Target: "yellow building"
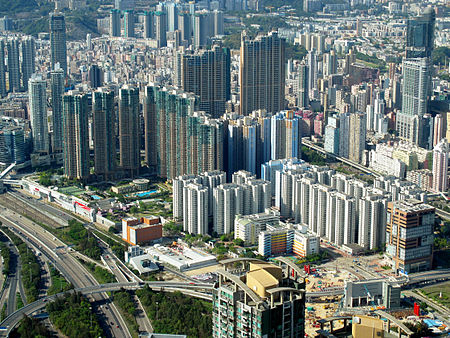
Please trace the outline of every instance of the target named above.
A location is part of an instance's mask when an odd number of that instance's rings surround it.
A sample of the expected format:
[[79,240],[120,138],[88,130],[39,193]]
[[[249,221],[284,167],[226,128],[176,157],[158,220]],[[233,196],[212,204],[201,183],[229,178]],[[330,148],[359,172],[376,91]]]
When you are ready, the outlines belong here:
[[417,170],[418,168],[418,159],[417,154],[412,152],[408,152],[404,150],[394,150],[393,155],[392,153],[392,158],[397,159],[401,161],[406,164],[407,168],[407,170]]
[[282,270],[280,267],[267,263],[250,263],[250,268],[247,274],[247,286],[258,295],[263,298],[267,298],[268,296],[267,290],[278,287],[279,286],[279,282],[282,278]]
[[384,338],[384,324],[382,320],[374,317],[360,315],[352,318],[352,337],[357,338]]

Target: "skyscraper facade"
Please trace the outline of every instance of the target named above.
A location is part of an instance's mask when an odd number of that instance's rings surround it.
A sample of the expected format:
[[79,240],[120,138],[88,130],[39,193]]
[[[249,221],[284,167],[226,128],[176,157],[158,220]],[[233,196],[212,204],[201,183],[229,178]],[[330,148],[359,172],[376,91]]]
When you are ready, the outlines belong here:
[[116,148],[115,125],[116,118],[115,114],[114,95],[114,91],[106,88],[99,88],[97,91],[93,92],[93,100],[92,104],[93,110],[93,129],[94,151],[94,172],[97,176],[98,179],[109,180],[114,178],[116,167]]
[[402,64],[403,82],[402,109],[402,114],[413,116],[415,115],[422,116],[428,111],[428,100],[431,93],[431,66],[429,58],[418,58],[416,59],[405,59]]
[[116,9],[111,9],[110,14],[110,36],[113,37],[120,37],[121,33],[121,17],[120,10]]
[[15,92],[20,91],[21,87],[20,78],[21,78],[20,74],[19,51],[19,38],[11,38],[13,39],[8,39],[7,43],[8,59],[8,67],[9,89],[10,92]]
[[167,40],[166,36],[167,30],[167,17],[166,13],[160,11],[156,11],[154,15],[155,23],[155,35],[157,42],[157,47],[159,48],[168,46],[167,45]]
[[28,36],[23,38],[21,42],[22,60],[22,87],[24,91],[28,91],[28,81],[31,77],[31,76],[35,71],[35,42],[33,37]]
[[301,158],[301,118],[292,111],[282,111],[274,115],[271,120],[271,159],[274,160],[286,158]]
[[349,141],[349,154],[348,158],[354,162],[361,163],[363,158],[363,154],[366,146],[366,114],[362,113],[351,113],[350,116]]
[[187,161],[186,173],[193,174],[199,174],[203,172],[210,171],[223,168],[224,164],[224,146],[225,130],[223,122],[217,119],[213,119],[208,115],[202,112],[194,112],[187,117],[186,145]]
[[278,32],[272,32],[265,36],[259,36],[254,40],[250,40],[242,33],[240,55],[240,113],[243,115],[249,115],[253,110],[264,109],[269,112],[277,112],[283,109],[285,105],[285,40],[278,37]]
[[431,8],[427,8],[421,16],[413,18],[407,19],[407,29],[406,34],[407,38],[406,43],[406,58],[419,58],[430,57],[434,46],[435,16],[435,11]]
[[396,119],[396,127],[399,137],[421,146],[426,146],[430,144],[429,135],[426,126],[429,121],[423,116],[429,111],[428,102],[431,95],[432,88],[431,84],[432,70],[432,64],[431,55],[434,45],[434,36],[435,14],[431,8],[427,8],[421,16],[409,19],[407,22],[406,41],[406,57],[403,61],[402,66],[403,81],[402,102],[402,108]]
[[77,179],[85,181],[89,178],[89,157],[88,114],[88,102],[86,94],[75,91],[70,91],[63,96],[63,123],[64,145],[64,172],[66,177],[70,179]]
[[61,68],[64,70],[65,75],[67,75],[67,57],[66,34],[66,28],[64,15],[60,13],[50,13],[50,34],[51,56],[51,68],[54,69],[56,64],[59,63]]
[[158,162],[157,153],[157,143],[156,132],[157,128],[156,107],[156,99],[157,91],[156,87],[150,85],[145,87],[144,97],[143,101],[144,133],[144,139],[145,161],[148,166],[155,169]]
[[0,39],[0,96],[4,98],[7,94],[6,79],[6,75],[5,54],[5,41],[4,39]]
[[208,113],[213,117],[219,117],[225,113],[225,102],[230,99],[230,53],[229,49],[216,46],[209,50],[196,53],[183,53],[181,63],[181,86],[184,91],[193,93],[199,96],[199,109]]
[[166,2],[167,19],[168,31],[172,32],[178,29],[178,8],[177,3],[173,2]]
[[120,164],[121,168],[128,177],[134,177],[139,174],[140,162],[140,150],[139,105],[139,88],[125,85],[119,90],[119,135],[120,157]]
[[95,88],[94,89],[102,86],[102,69],[97,65],[94,64],[89,67],[88,76],[88,78],[91,88]]
[[124,21],[123,19],[124,28],[123,33],[124,31],[124,37],[130,38],[135,37],[135,29],[134,14],[133,10],[128,10],[124,12]]
[[300,64],[302,65],[299,65],[299,86],[298,103],[298,107],[303,108],[305,108],[309,106],[309,87],[308,66],[304,64]]
[[52,114],[52,124],[53,128],[52,139],[52,153],[61,153],[63,150],[63,125],[62,121],[63,119],[62,115],[63,115],[62,103],[64,92],[64,71],[60,68],[51,71],[50,74],[51,98]]
[[48,154],[49,150],[49,137],[48,130],[47,111],[46,88],[46,81],[40,76],[35,76],[30,79],[28,84],[29,92],[29,108],[33,141],[33,152],[43,154]]
[[318,64],[316,51],[314,49],[309,51],[307,56],[308,74],[308,85],[309,93],[310,97],[315,97],[314,92],[317,88],[318,70]]
[[144,27],[144,33],[143,37],[146,38],[154,38],[154,29],[153,24],[154,26],[154,21],[153,12],[147,11],[145,12],[144,13],[144,19],[143,23]]
[[166,88],[154,87],[155,92],[156,126],[157,158],[157,172],[158,176],[170,179],[188,173],[187,168],[188,161],[186,144],[187,122],[188,115],[194,112],[197,98],[195,95],[182,92],[173,88]]
[[188,12],[180,12],[178,15],[178,28],[181,32],[181,36],[182,42],[183,42],[188,45],[190,43],[192,35],[192,21],[190,16]]
[[214,34],[214,13],[207,11],[202,11],[200,12],[196,12],[193,16],[193,45],[197,48],[209,45],[210,39]]
[[421,271],[431,269],[432,265],[434,236],[433,234],[435,211],[433,207],[416,200],[407,200],[403,201],[388,202],[387,208],[386,245],[386,254],[391,260],[392,268],[397,272],[404,272],[408,273]]

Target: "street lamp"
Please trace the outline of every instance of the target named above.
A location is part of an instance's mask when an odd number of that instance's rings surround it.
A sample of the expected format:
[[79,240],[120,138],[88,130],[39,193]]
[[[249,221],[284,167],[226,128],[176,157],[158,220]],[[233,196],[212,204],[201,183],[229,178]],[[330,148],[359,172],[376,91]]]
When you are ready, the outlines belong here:
[[92,329],[92,306],[89,306],[90,314],[90,326]]

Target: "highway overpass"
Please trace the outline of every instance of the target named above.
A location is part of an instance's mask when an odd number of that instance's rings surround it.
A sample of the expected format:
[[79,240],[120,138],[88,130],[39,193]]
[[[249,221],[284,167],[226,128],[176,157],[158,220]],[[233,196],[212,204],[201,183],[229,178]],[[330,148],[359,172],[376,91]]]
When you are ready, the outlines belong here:
[[[113,283],[90,286],[85,288],[78,288],[68,291],[71,292],[79,292],[85,295],[107,292],[117,291],[122,289],[131,290],[139,289],[145,286],[146,284],[152,289],[160,291],[176,292],[178,291],[184,294],[212,302],[212,295],[207,293],[200,292],[197,290],[213,290],[213,284],[203,283],[193,283],[171,282],[160,281],[158,282],[139,282],[117,283]],[[65,293],[60,293],[55,295],[44,297],[17,310],[0,323],[0,327],[5,328],[0,333],[1,336],[7,336],[23,317],[24,315],[28,316],[44,308],[49,301],[53,301],[57,297],[62,297]]]

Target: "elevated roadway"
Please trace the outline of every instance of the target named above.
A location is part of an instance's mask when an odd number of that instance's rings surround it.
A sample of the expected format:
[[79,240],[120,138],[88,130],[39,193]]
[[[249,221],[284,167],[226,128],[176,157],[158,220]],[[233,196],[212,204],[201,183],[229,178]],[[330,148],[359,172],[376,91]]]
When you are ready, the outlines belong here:
[[[100,294],[107,292],[117,291],[122,289],[129,290],[135,290],[143,287],[146,285],[155,290],[172,292],[179,291],[187,295],[210,301],[212,301],[212,295],[199,292],[195,290],[209,290],[213,288],[212,284],[204,283],[198,283],[162,282],[148,282],[144,283],[140,282],[127,282],[123,283],[114,283],[98,285],[95,285],[83,288],[77,288],[68,292],[79,292],[85,295]],[[62,297],[65,293],[61,293],[43,298],[27,305],[11,314],[4,320],[0,324],[1,327],[6,327],[6,330],[0,332],[0,334],[4,336],[9,334],[13,328],[17,325],[24,315],[30,315],[44,308],[49,301],[53,301],[57,297]]]
[[[63,246],[61,242],[41,227],[33,222],[5,208],[1,212],[0,220],[7,226],[16,231],[16,234],[24,239],[28,244],[33,246],[44,254],[47,259],[63,274],[63,276],[77,288],[81,288],[98,285],[98,283],[95,279],[78,260],[59,248]],[[101,314],[102,326],[109,337],[131,337],[123,319],[113,303],[110,306],[101,308]],[[109,302],[109,298],[106,293],[95,295],[94,300],[100,303],[105,303]],[[118,325],[112,326],[108,324],[112,322]]]
[[302,145],[304,145],[309,148],[314,150],[328,157],[329,157],[353,167],[359,170],[372,175],[376,177],[380,177],[381,175],[375,171],[360,164],[343,157],[338,156],[329,152],[325,151],[325,149],[316,145],[312,142],[308,140],[304,139],[302,139]]

